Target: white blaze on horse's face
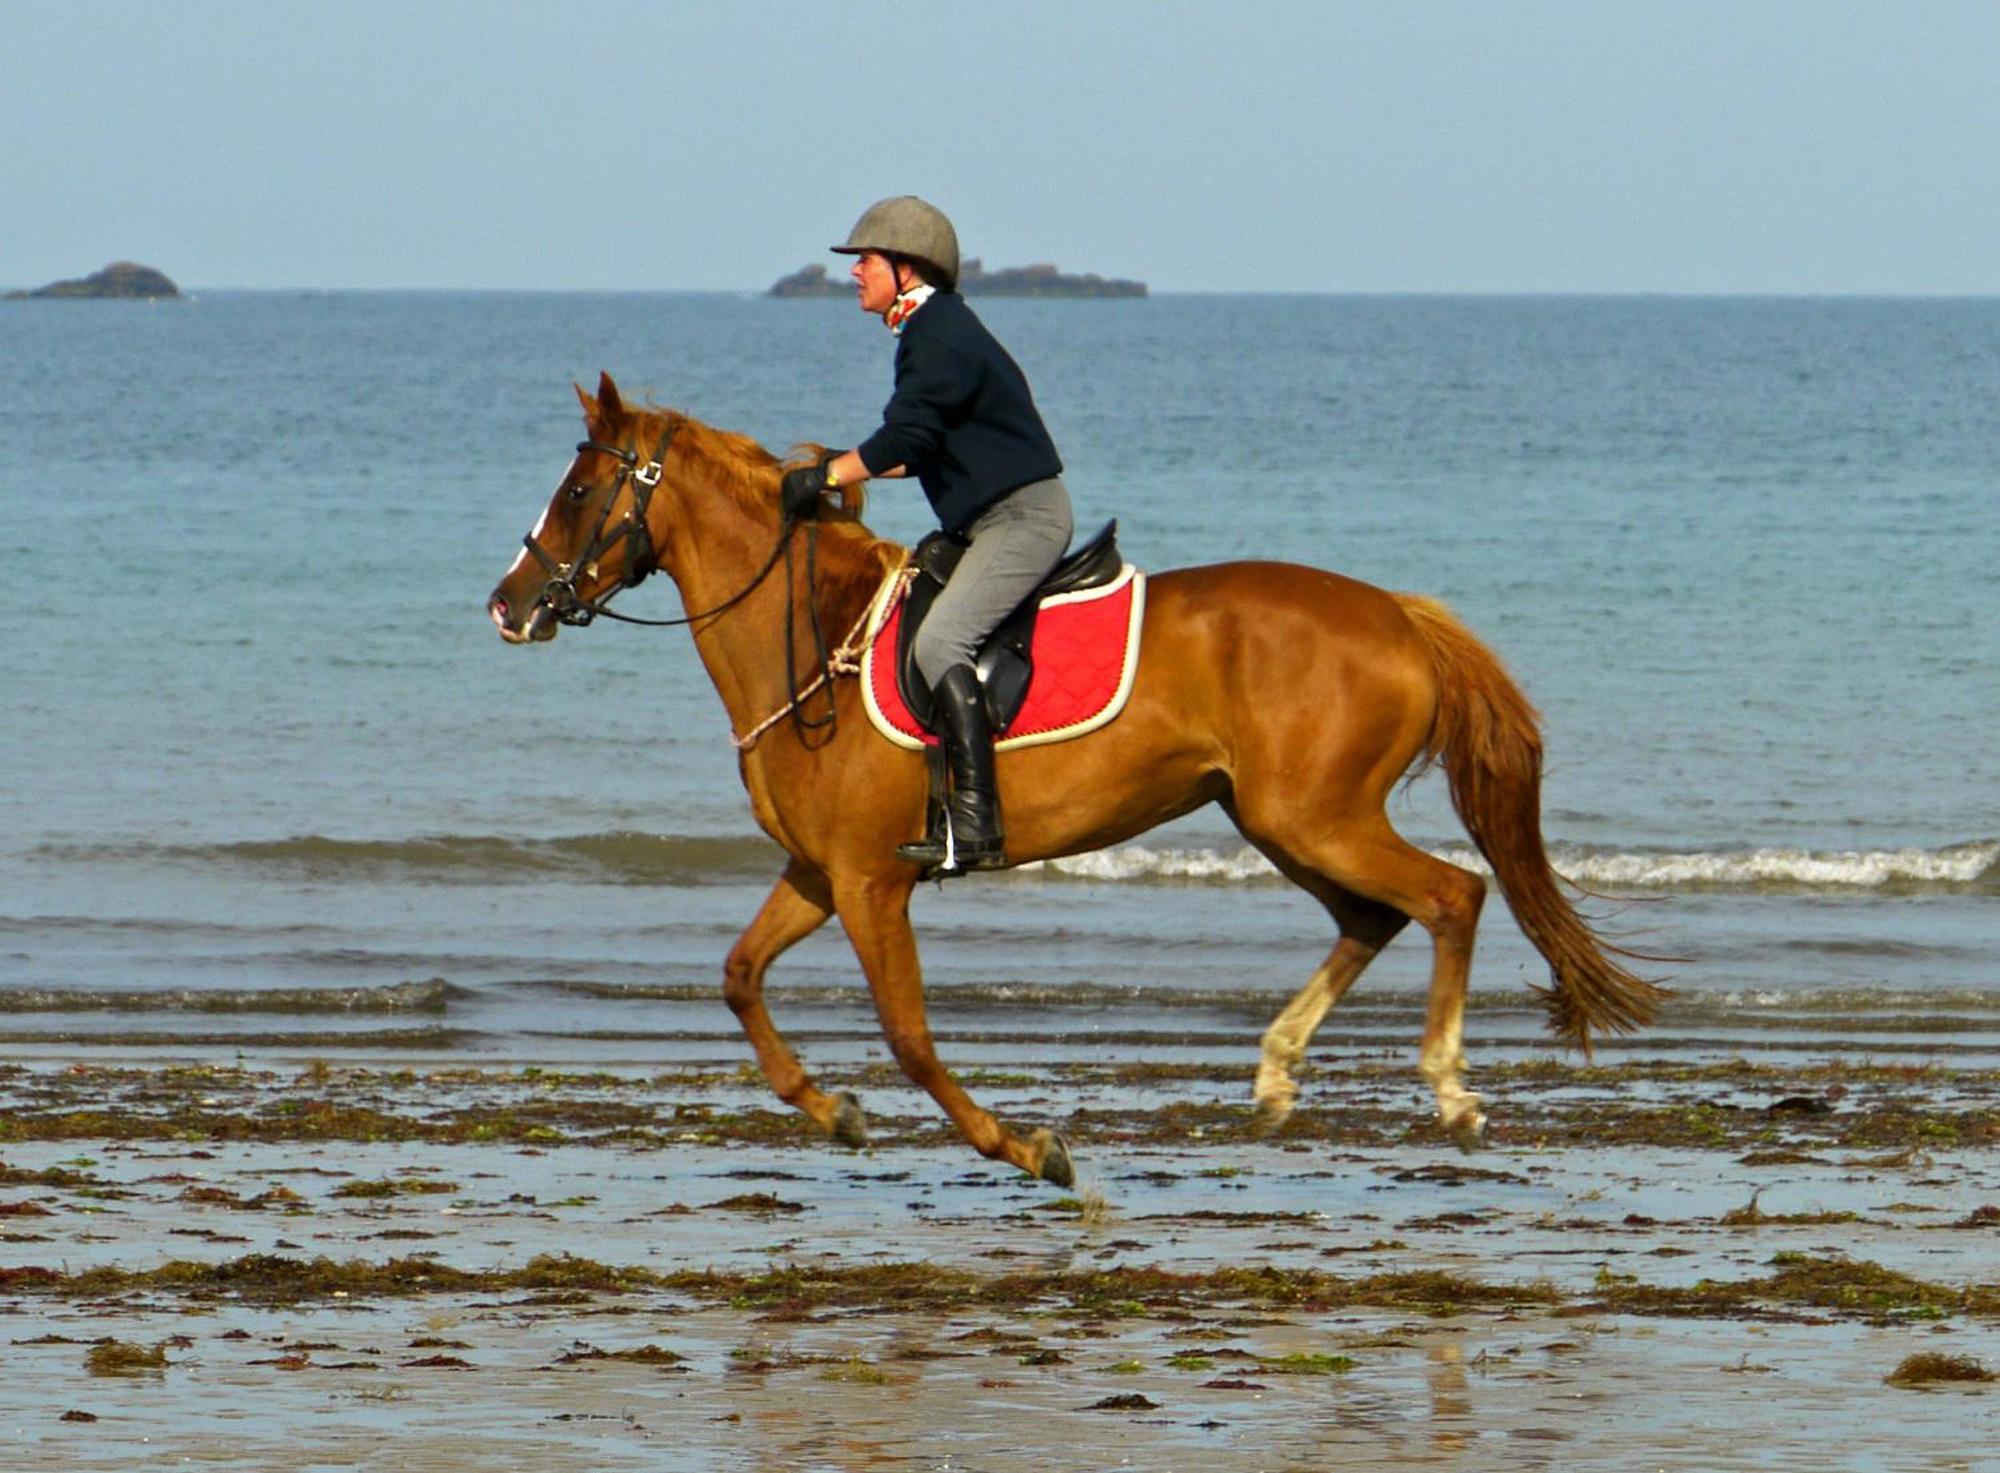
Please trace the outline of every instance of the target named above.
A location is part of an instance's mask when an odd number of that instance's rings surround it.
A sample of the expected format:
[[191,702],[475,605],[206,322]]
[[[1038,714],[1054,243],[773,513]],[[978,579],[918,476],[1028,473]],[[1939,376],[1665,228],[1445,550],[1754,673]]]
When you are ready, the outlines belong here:
[[[549,509],[546,505],[528,536],[533,539],[539,540],[545,531],[549,516]],[[529,556],[525,541],[522,548],[505,576],[512,577],[527,561]]]
[[533,580],[541,575],[531,565],[530,543],[541,543],[550,524],[553,513],[568,491],[577,485],[577,461],[573,460],[494,592],[488,600],[488,613],[501,638],[511,644],[541,643],[554,638],[561,626],[549,606],[533,593]]

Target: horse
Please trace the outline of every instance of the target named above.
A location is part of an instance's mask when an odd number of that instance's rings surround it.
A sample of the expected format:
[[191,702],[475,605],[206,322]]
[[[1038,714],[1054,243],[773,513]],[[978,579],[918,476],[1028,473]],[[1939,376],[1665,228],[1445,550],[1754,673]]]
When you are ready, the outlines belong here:
[[[1300,1093],[1292,1076],[1315,1029],[1385,945],[1413,920],[1431,935],[1433,959],[1418,1065],[1448,1136],[1469,1150],[1485,1139],[1484,1101],[1463,1084],[1463,1010],[1485,880],[1412,845],[1390,826],[1384,803],[1396,783],[1441,763],[1454,807],[1552,978],[1544,992],[1552,1034],[1588,1054],[1594,1032],[1629,1033],[1650,1022],[1667,990],[1613,958],[1640,956],[1603,940],[1569,902],[1546,855],[1540,820],[1540,718],[1496,656],[1440,602],[1296,564],[1239,560],[1151,575],[1141,629],[1142,659],[1123,712],[1094,733],[1002,752],[997,759],[1011,865],[1104,848],[1213,802],[1269,863],[1323,906],[1337,933],[1329,953],[1263,1035],[1251,1096],[1264,1126],[1282,1124]],[[883,739],[868,723],[850,661],[871,603],[908,553],[866,528],[856,487],[796,522],[782,516],[777,488],[786,463],[753,442],[670,409],[626,404],[608,373],[593,394],[576,385],[588,435],[486,608],[504,641],[533,645],[604,613],[611,595],[658,570],[676,583],[686,612],[685,623],[731,722],[754,819],[788,856],[782,875],[724,962],[722,988],[774,1093],[842,1145],[864,1145],[867,1121],[854,1095],[821,1091],[774,1027],[762,986],[773,961],[836,914],[849,937],[893,1058],[979,1153],[1062,1187],[1075,1179],[1068,1144],[1048,1127],[1018,1134],[977,1104],[938,1058],[926,1019],[919,954],[907,909],[920,872],[895,850],[923,833],[931,791],[925,758]],[[828,654],[827,631],[849,631],[840,649]]]

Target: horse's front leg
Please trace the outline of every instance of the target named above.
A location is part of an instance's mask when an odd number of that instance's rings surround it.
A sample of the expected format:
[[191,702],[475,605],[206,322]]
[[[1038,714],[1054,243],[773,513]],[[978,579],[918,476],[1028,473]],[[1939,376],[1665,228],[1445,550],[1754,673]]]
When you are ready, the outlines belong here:
[[826,877],[794,861],[789,866],[725,961],[724,995],[756,1052],[760,1068],[779,1098],[803,1112],[840,1143],[857,1148],[866,1143],[865,1117],[852,1093],[829,1095],[816,1088],[773,1024],[763,1001],[763,979],[773,961],[785,950],[817,929],[833,911]]
[[868,981],[887,1044],[905,1074],[934,1098],[969,1142],[984,1156],[1008,1161],[1027,1173],[1065,1187],[1074,1184],[1073,1168],[1066,1145],[1051,1130],[1039,1130],[1024,1141],[969,1097],[937,1057],[926,1019],[918,954],[908,915],[908,902],[915,883],[914,871],[904,871],[897,877],[866,877],[836,885],[835,905]]

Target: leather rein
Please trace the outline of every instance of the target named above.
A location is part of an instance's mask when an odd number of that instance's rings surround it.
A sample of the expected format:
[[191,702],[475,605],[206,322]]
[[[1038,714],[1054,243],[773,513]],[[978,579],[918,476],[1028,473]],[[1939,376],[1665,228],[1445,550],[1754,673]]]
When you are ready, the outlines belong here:
[[[652,457],[642,465],[637,452],[589,438],[576,445],[577,455],[595,450],[620,464],[584,551],[568,563],[557,560],[530,531],[522,543],[549,576],[535,602],[550,609],[560,624],[585,628],[599,616],[647,628],[691,625],[729,611],[756,590],[783,556],[791,583],[793,533],[802,520],[785,513],[773,550],[745,587],[714,607],[679,618],[649,619],[623,614],[608,607],[610,598],[621,589],[636,586],[658,568],[658,554],[649,527],[651,496],[663,479],[663,465],[676,427],[670,425]],[[818,676],[801,688],[794,652],[794,608],[788,597],[785,622],[788,703],[736,744],[743,751],[773,724],[790,714],[802,742],[818,730],[830,741],[835,723],[834,675],[851,672],[846,647],[830,653],[819,620],[816,595],[818,522],[807,518],[807,605]],[[598,559],[622,539],[626,545],[626,569],[621,583],[595,599],[585,599],[576,588],[578,575],[595,573]],[[611,512],[628,478],[633,488],[632,504],[619,524],[610,526]],[[827,711],[811,718],[803,712],[804,699],[823,687],[827,692]]]

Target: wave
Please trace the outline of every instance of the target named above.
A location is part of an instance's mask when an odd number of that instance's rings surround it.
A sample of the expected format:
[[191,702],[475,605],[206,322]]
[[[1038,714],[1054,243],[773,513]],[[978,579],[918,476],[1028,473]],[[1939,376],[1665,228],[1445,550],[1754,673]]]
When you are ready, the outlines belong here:
[[[1788,1029],[1810,1018],[1815,1028],[1868,1032],[1968,1031],[1982,1034],[2000,1030],[2000,989],[1904,989],[1864,987],[1793,992],[1770,989],[1677,992],[1662,1005],[1661,1024],[1686,1028]],[[1267,1021],[1290,997],[1269,987],[1205,988],[1083,982],[1004,982],[927,984],[924,996],[936,1015],[969,1011],[1004,1013],[1213,1012],[1245,1015]],[[572,979],[536,979],[511,984],[522,991],[555,993],[603,1002],[665,1002],[720,1006],[719,989],[713,984],[617,983]],[[1349,994],[1338,1005],[1337,1016],[1347,1022],[1420,1022],[1429,1003],[1426,988],[1383,985]],[[1521,1016],[1540,1021],[1548,1013],[1545,995],[1531,988],[1475,988],[1468,997],[1468,1012],[1487,1017]],[[777,994],[784,1006],[867,1007],[867,993],[859,980],[842,984],[787,982]]]
[[[762,835],[705,836],[616,832],[531,839],[486,835],[443,835],[394,840],[346,839],[318,836],[199,845],[49,845],[35,851],[41,858],[76,863],[129,862],[255,869],[272,875],[330,881],[490,884],[556,880],[633,885],[688,886],[770,881],[781,868],[782,852]],[[2000,894],[2000,838],[1927,848],[1814,850],[1792,847],[1748,847],[1691,851],[1631,850],[1574,844],[1551,845],[1551,860],[1560,874],[1583,889],[1597,891],[1737,891],[1755,893]],[[1285,883],[1262,854],[1244,844],[1167,846],[1138,843],[1020,866],[1015,880],[1228,888]],[[1451,863],[1489,875],[1485,860],[1467,844],[1442,844],[1428,851]]]
[[406,1013],[443,1014],[453,999],[471,995],[438,977],[426,981],[355,987],[247,989],[164,989],[0,988],[0,1013],[73,1012],[171,1012],[297,1014],[348,1013]]
[[317,835],[193,845],[163,845],[144,842],[109,845],[46,845],[36,851],[41,858],[71,862],[132,862],[194,867],[254,868],[270,874],[319,880],[406,881],[478,884],[555,878],[640,885],[693,885],[775,877],[782,867],[782,852],[763,836],[691,836],[612,831],[606,833],[532,839],[487,835],[436,835],[393,840],[336,838]]
[[57,1030],[53,1031],[0,1030],[0,1046],[26,1045],[42,1048],[53,1046],[186,1051],[195,1048],[229,1049],[239,1053],[256,1050],[380,1050],[438,1052],[472,1051],[490,1045],[490,1035],[476,1030],[431,1026],[396,1029],[250,1032]]
[[[1685,852],[1612,850],[1579,845],[1551,845],[1551,862],[1562,876],[1583,889],[1637,891],[1705,890],[1763,892],[2000,893],[2000,840],[1984,840],[1932,848],[1825,851],[1780,847]],[[1220,885],[1283,883],[1273,866],[1255,849],[1176,848],[1129,845],[1022,867],[1020,873],[1052,878],[1118,883]],[[1467,845],[1442,845],[1428,850],[1436,857],[1486,875],[1493,873],[1482,856]]]

